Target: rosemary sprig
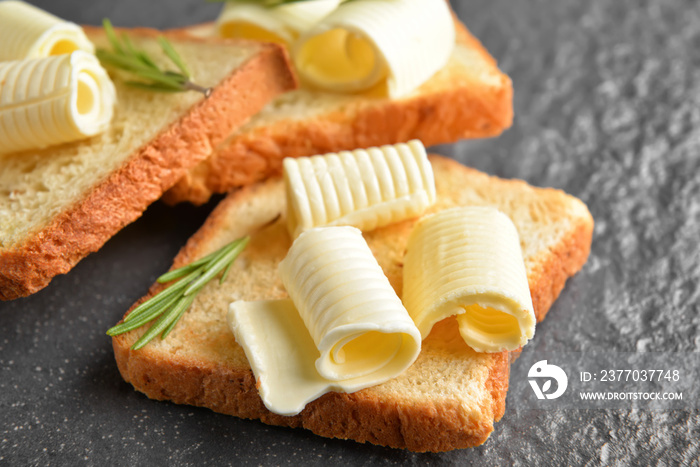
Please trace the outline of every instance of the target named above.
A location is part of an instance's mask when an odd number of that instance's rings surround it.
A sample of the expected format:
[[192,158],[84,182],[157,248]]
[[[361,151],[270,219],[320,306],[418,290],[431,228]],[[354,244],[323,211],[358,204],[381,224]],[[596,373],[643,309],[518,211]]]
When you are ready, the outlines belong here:
[[160,333],[161,339],[165,338],[190,306],[197,294],[210,280],[223,271],[220,283],[224,281],[230,267],[249,242],[251,237],[247,236],[229,243],[218,250],[190,264],[161,275],[156,281],[160,283],[176,281],[160,292],[138,306],[119,324],[106,331],[109,336],[114,336],[134,330],[154,320],[157,320],[146,333],[132,345],[131,350],[137,350],[143,347]]
[[206,88],[194,83],[190,80],[191,75],[185,63],[169,41],[163,36],[158,37],[158,41],[164,53],[179,71],[163,70],[157,66],[155,62],[144,50],[138,49],[127,35],[123,34],[119,37],[108,19],[104,19],[103,24],[106,36],[112,48],[112,51],[101,48],[97,48],[96,55],[104,66],[114,68],[131,74],[140,79],[135,81],[126,81],[128,85],[153,91],[166,92],[181,92],[193,90],[201,93],[208,97],[211,93],[211,88]]

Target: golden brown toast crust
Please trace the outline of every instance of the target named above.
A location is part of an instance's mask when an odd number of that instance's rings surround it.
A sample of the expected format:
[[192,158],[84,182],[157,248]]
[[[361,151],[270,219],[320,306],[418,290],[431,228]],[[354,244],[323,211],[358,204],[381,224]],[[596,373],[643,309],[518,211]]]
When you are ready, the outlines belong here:
[[[139,337],[135,332],[113,338],[115,357],[123,378],[150,398],[206,407],[218,412],[245,418],[259,419],[268,424],[306,428],[321,436],[342,438],[417,451],[442,451],[479,445],[485,441],[504,412],[509,372],[509,354],[505,352],[494,354],[476,354],[468,348],[459,335],[456,327],[446,320],[437,324],[423,344],[423,353],[444,345],[450,345],[457,355],[464,355],[465,349],[480,357],[489,371],[483,389],[490,396],[466,412],[457,402],[445,398],[432,400],[406,401],[401,394],[386,393],[369,388],[352,394],[329,393],[311,403],[296,417],[277,416],[267,410],[258,395],[254,376],[250,368],[227,365],[222,357],[216,361],[210,358],[169,354],[153,343],[138,351],[132,352],[128,347]],[[553,212],[574,205],[576,214],[565,214],[570,223],[550,252],[529,260],[528,278],[537,318],[541,320],[563,287],[565,280],[581,268],[586,261],[591,241],[593,221],[583,204],[557,190],[532,188],[517,180],[500,180],[467,168],[449,159],[431,156],[438,183],[438,193],[471,190],[463,187],[473,184],[474,190],[467,199],[481,198],[505,206],[509,201],[492,199],[493,193],[479,194],[479,190],[493,186],[494,193],[514,191],[516,195],[532,193],[547,202]],[[223,241],[220,234],[231,223],[241,218],[236,208],[266,195],[279,181],[272,180],[244,188],[230,195],[217,206],[201,229],[190,239],[174,260],[173,267],[183,266],[212,249],[211,243]],[[366,234],[370,247],[379,248],[383,237],[398,236],[394,250],[400,253],[414,221],[407,221]],[[392,253],[379,260],[395,289],[400,290],[401,260],[391,260]],[[156,283],[145,300],[164,287]],[[457,193],[451,203],[465,202]],[[258,284],[263,289],[270,284]]]
[[305,428],[320,436],[352,440],[420,452],[438,452],[477,446],[486,441],[493,429],[493,422],[500,420],[505,410],[505,400],[508,384],[509,365],[507,353],[495,354],[487,385],[493,396],[493,418],[480,420],[470,425],[464,425],[460,407],[444,404],[434,404],[429,401],[421,405],[406,406],[399,401],[383,400],[366,391],[360,391],[351,394],[329,393],[308,404],[300,414],[291,417],[278,415],[267,410],[259,396],[252,370],[233,369],[207,363],[180,359],[167,360],[155,355],[149,355],[148,348],[133,353],[116,338],[113,345],[119,370],[125,380],[151,399],[209,408],[216,412],[248,419],[258,419],[267,424],[295,428]]
[[391,100],[387,98],[359,98],[337,110],[325,113],[312,118],[288,118],[238,132],[217,148],[211,157],[196,166],[164,195],[164,201],[171,204],[184,201],[200,204],[206,202],[213,193],[224,193],[234,188],[247,185],[281,173],[281,162],[284,157],[298,157],[408,141],[419,138],[427,146],[457,141],[464,138],[484,138],[498,135],[512,124],[512,84],[508,76],[499,71],[493,58],[475,37],[455,18],[458,44],[487,64],[490,73],[497,77],[498,85],[484,84],[474,77],[454,79],[449,86],[433,86],[439,79],[433,78],[416,93],[403,99]]
[[[97,250],[119,230],[139,217],[145,209],[194,165],[207,157],[215,146],[275,96],[296,87],[296,81],[290,69],[286,52],[278,46],[265,44],[260,51],[214,88],[210,97],[201,101],[179,120],[127,159],[120,169],[98,183],[78,202],[58,215],[40,231],[26,239],[23,243],[0,253],[0,299],[8,300],[29,295],[45,287],[55,275],[68,272],[80,259]],[[130,30],[130,34],[151,37],[162,35],[159,31],[141,28]],[[179,33],[171,33],[168,37],[206,43],[204,39],[194,39]],[[98,29],[86,27],[87,33]]]

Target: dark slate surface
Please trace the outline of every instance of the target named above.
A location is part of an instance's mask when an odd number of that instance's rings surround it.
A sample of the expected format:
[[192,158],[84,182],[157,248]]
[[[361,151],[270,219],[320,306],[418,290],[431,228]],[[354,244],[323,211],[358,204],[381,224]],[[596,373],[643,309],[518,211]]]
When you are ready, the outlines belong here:
[[[123,465],[292,464],[326,465],[330,462],[361,464],[441,464],[594,465],[621,464],[698,465],[700,430],[698,402],[689,401],[681,410],[607,409],[570,410],[556,409],[534,410],[518,402],[527,377],[527,360],[567,350],[624,351],[675,352],[675,359],[686,359],[700,351],[700,247],[700,9],[690,0],[518,0],[453,1],[461,18],[484,43],[515,82],[515,126],[498,139],[443,146],[439,150],[490,174],[524,179],[533,184],[560,188],[586,201],[596,221],[592,254],[584,270],[569,282],[531,344],[513,366],[507,412],[486,444],[474,449],[438,454],[419,454],[317,437],[306,431],[278,428],[217,414],[208,410],[150,401],[120,379],[105,332],[148,287],[214,205],[197,209],[185,206],[172,209],[158,204],[65,276],[57,277],[48,288],[28,298],[0,304],[0,465]],[[174,27],[214,18],[220,7],[197,0],[43,1],[33,2],[73,21],[96,24],[105,16],[122,26]]]

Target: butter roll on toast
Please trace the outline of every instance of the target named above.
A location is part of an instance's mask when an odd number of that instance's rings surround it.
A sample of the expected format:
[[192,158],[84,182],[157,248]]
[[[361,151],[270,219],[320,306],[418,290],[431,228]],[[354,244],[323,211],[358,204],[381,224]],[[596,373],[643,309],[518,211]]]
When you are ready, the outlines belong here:
[[[477,353],[464,343],[453,317],[437,323],[422,344],[422,351],[414,364],[396,378],[379,385],[351,393],[329,393],[312,402],[297,416],[280,416],[267,410],[258,394],[255,379],[242,348],[236,342],[226,322],[230,303],[236,300],[262,300],[288,297],[277,272],[279,263],[286,256],[291,243],[284,217],[264,226],[286,210],[283,180],[274,178],[236,191],[223,200],[174,260],[173,269],[183,266],[246,234],[252,233],[251,242],[234,264],[223,284],[213,280],[202,290],[166,340],[155,339],[137,352],[129,349],[149,326],[112,338],[116,361],[124,379],[150,398],[210,408],[216,412],[260,420],[267,424],[306,428],[319,435],[418,451],[443,451],[483,444],[504,412],[509,372],[509,352]],[[558,190],[534,188],[519,180],[504,180],[486,175],[439,156],[430,156],[437,188],[437,200],[428,213],[456,206],[489,206],[498,208],[512,220],[518,232],[536,319],[541,322],[567,280],[583,266],[589,254],[594,221],[584,203]],[[397,294],[401,297],[404,253],[410,232],[418,219],[411,219],[364,233],[366,241]],[[163,289],[164,285],[155,284],[143,301]]]
[[[85,140],[46,148],[0,155],[0,299],[7,300],[32,294],[46,286],[55,275],[68,272],[80,259],[99,248],[121,228],[138,218],[148,205],[157,199],[193,166],[208,156],[214,148],[275,96],[297,86],[286,52],[277,45],[250,42],[195,38],[181,33],[167,33],[168,37],[191,71],[195,82],[212,90],[208,99],[200,92],[162,93],[127,86],[122,78],[114,77],[117,96],[114,118],[106,132]],[[167,61],[157,41],[160,32],[145,29],[123,30],[137,46],[143,48],[156,59]],[[103,29],[86,27],[86,33],[97,47],[108,47]]]
[[[481,138],[497,136],[511,125],[513,116],[512,102],[513,94],[511,79],[497,68],[496,60],[454,15],[456,44],[448,63],[420,87],[402,98],[391,99],[372,90],[361,93],[345,94],[314,90],[303,84],[299,89],[280,96],[213,150],[211,156],[193,168],[164,195],[164,201],[173,204],[184,201],[200,204],[206,202],[213,193],[223,193],[282,172],[282,158],[306,156],[409,141],[417,138],[427,146],[457,141],[464,138]],[[206,24],[183,29],[188,33],[202,38],[215,35],[215,24]]]

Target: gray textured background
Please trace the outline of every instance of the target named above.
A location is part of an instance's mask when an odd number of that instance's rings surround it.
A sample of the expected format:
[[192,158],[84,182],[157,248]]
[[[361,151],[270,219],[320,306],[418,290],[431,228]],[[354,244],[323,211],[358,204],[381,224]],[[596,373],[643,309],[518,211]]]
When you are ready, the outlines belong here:
[[[152,206],[139,221],[125,229],[98,252],[33,297],[0,304],[0,464],[72,465],[305,464],[441,464],[596,465],[619,464],[698,465],[700,422],[697,400],[692,410],[530,410],[516,400],[527,375],[526,359],[566,350],[641,351],[676,352],[680,360],[700,351],[700,247],[700,10],[696,1],[572,0],[454,0],[453,4],[462,20],[480,38],[514,81],[516,118],[513,128],[497,139],[443,146],[440,151],[489,173],[562,189],[586,201],[597,223],[589,263],[568,285],[518,362],[513,364],[506,414],[488,441],[478,448],[441,454],[418,454],[314,436],[303,430],[284,429],[216,414],[208,410],[150,401],[120,379],[105,332],[144,291],[213,208]],[[198,0],[52,1],[33,2],[72,21],[97,24],[106,16],[119,26],[174,27],[214,18],[220,6]]]

